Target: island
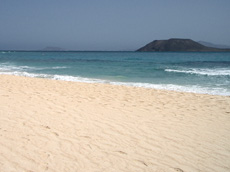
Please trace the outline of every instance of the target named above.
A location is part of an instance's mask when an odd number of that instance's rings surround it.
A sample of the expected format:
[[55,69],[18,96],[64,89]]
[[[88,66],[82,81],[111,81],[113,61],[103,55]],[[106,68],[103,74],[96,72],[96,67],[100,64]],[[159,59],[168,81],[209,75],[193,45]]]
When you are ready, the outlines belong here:
[[172,39],[164,40],[155,40],[149,43],[136,51],[141,52],[223,52],[227,51],[230,52],[230,49],[224,49],[209,47],[203,45],[190,39],[184,39],[174,38],[170,38]]

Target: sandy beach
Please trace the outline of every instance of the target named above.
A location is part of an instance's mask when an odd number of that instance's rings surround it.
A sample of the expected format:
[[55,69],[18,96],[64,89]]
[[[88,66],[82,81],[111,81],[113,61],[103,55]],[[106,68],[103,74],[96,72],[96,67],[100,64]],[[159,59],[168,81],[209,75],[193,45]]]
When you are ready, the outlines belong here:
[[40,172],[44,171],[57,172],[132,172],[209,172],[230,172],[230,97],[177,92],[131,87],[102,84],[91,84],[22,77],[5,75],[0,75],[0,172]]

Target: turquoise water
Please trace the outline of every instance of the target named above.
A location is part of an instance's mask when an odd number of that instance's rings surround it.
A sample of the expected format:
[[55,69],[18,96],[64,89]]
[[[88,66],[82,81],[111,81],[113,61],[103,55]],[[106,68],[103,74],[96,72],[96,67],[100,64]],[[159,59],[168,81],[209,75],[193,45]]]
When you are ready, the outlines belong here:
[[155,52],[93,52],[2,52],[0,54],[0,74],[6,74],[32,77],[49,78],[49,79],[95,83],[105,83],[143,87],[149,88],[173,90],[179,91],[210,94],[221,95],[230,95],[230,53],[180,53],[174,52],[170,53],[162,52],[159,53]]

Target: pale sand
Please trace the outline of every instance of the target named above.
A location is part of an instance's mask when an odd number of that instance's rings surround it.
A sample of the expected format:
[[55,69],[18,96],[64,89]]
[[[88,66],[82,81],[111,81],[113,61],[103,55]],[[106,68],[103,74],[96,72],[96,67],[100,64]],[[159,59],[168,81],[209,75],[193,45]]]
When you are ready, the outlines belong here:
[[0,172],[41,172],[45,171],[70,172],[117,172],[121,171],[134,172],[138,171],[161,172],[179,171],[190,172],[230,172],[230,97],[205,95],[139,88],[101,84],[89,84],[10,76],[0,75]]

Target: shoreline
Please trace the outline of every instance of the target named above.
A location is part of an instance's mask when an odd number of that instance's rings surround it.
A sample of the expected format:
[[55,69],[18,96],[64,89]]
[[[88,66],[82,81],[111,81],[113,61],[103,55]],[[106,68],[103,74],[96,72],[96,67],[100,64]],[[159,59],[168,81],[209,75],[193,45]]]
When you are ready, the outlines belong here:
[[85,52],[67,53],[44,53],[32,52],[22,53],[16,52],[12,54],[1,54],[0,74],[6,74],[31,77],[46,78],[57,80],[91,83],[108,83],[116,85],[128,85],[136,87],[140,87],[185,92],[191,92],[205,94],[230,96],[230,90],[228,86],[230,71],[228,67],[229,58],[228,54],[222,53],[215,54],[209,53],[205,54],[195,53],[191,54],[179,53],[172,54],[170,53],[136,54],[132,52],[128,53],[123,52],[117,53],[112,52],[104,53],[106,52],[90,53]]
[[226,172],[230,170],[230,117],[230,96],[225,96],[191,93],[157,89],[105,84],[72,82],[66,81],[8,75],[0,75],[0,163],[0,171],[91,171],[169,171],[173,172],[180,171],[186,172],[191,171],[221,171]]
[[182,93],[189,93],[207,95],[219,96],[223,96],[230,97],[230,94],[225,92],[226,93],[217,93],[213,90],[206,90],[209,88],[203,87],[204,88],[197,86],[199,87],[192,88],[195,89],[199,88],[195,93],[195,91],[187,90],[194,86],[187,87],[189,86],[174,85],[172,84],[155,84],[149,83],[129,82],[111,81],[103,80],[105,79],[90,78],[78,77],[74,76],[62,75],[42,74],[30,73],[25,72],[24,77],[23,75],[5,74],[4,73],[0,74],[1,75],[13,76],[30,78],[45,79],[50,80],[59,81],[88,84],[103,84],[107,85],[120,86],[136,88],[150,89],[164,91],[170,91]]

